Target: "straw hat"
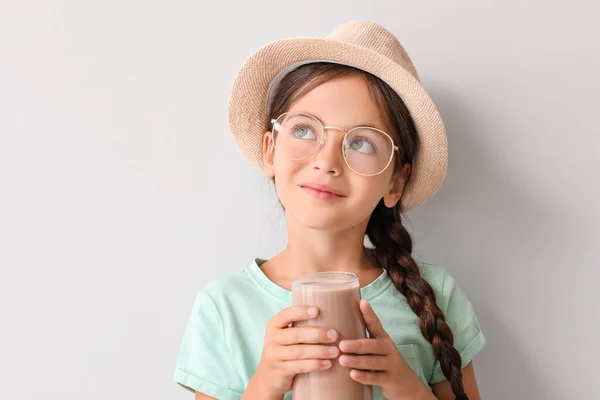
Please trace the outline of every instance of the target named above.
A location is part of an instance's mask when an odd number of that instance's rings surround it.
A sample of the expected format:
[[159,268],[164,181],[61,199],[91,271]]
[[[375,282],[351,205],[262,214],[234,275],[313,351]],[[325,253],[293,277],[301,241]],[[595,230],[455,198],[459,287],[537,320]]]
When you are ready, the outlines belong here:
[[350,21],[341,24],[325,38],[290,38],[269,43],[256,51],[243,63],[234,80],[229,98],[229,124],[231,132],[241,152],[252,164],[263,170],[262,143],[270,96],[283,76],[303,64],[321,61],[347,65],[366,71],[380,78],[399,94],[406,105],[414,121],[419,137],[419,149],[413,166],[411,178],[402,197],[402,206],[406,211],[423,203],[438,191],[446,175],[447,163],[447,139],[444,124],[436,106],[421,84],[416,70],[406,51],[394,35],[378,24],[367,21]]

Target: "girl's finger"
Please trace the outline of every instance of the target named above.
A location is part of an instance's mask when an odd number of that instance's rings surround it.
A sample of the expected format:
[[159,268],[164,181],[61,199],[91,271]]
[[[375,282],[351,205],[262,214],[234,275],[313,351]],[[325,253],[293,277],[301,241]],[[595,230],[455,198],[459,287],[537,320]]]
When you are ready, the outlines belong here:
[[331,360],[323,360],[314,359],[310,360],[302,360],[286,361],[281,364],[283,369],[287,375],[296,375],[302,373],[307,373],[309,372],[326,370],[331,368],[332,362]]
[[362,315],[371,338],[384,338],[388,336],[381,323],[378,317],[366,299],[361,299],[359,304]]
[[302,306],[293,306],[285,309],[281,311],[272,318],[269,322],[267,326],[268,329],[282,329],[287,327],[294,322],[312,319],[316,317],[319,313],[319,311],[316,307]]
[[313,359],[329,359],[336,358],[339,354],[339,350],[336,346],[316,345],[292,345],[290,346],[281,346],[278,350],[280,359],[284,361],[302,360]]
[[386,371],[390,368],[387,366],[388,362],[388,358],[385,356],[375,355],[377,356],[367,355],[352,355],[342,354],[339,358],[340,365],[350,368],[362,370],[373,371]]
[[325,328],[309,327],[293,327],[284,329],[274,332],[272,337],[275,342],[276,343],[284,346],[298,344],[307,344],[330,343],[335,342],[339,337],[338,333],[334,330]]
[[365,354],[384,355],[388,353],[384,342],[377,339],[368,338],[366,339],[348,340],[344,340],[340,341],[339,346],[340,350],[345,353],[361,354]]
[[361,383],[365,385],[370,385],[383,386],[387,380],[388,372],[374,372],[354,369],[350,371],[350,376],[356,381]]

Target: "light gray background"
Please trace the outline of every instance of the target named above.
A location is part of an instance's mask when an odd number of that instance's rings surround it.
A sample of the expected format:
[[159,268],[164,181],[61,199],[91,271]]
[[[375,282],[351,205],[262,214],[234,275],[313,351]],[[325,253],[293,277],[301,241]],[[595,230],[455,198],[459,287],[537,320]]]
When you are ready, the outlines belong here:
[[599,343],[600,188],[599,47],[598,8],[592,1],[365,1],[323,2],[244,1],[232,2],[110,0],[106,1],[2,1],[0,11],[0,399],[191,399],[171,379],[182,334],[196,292],[213,276],[241,267],[256,256],[270,257],[284,245],[284,225],[272,189],[242,157],[228,133],[227,106],[230,83],[243,60],[259,46],[282,37],[324,35],[346,19],[370,19],[384,25],[401,39],[446,121],[450,147],[448,177],[437,196],[409,216],[418,258],[446,266],[473,302],[489,343],[474,363],[484,399],[597,399]]

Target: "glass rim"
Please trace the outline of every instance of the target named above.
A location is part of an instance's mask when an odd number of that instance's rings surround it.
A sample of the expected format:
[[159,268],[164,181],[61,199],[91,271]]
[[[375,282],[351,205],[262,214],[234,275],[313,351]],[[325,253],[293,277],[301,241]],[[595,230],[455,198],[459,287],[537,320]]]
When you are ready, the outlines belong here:
[[[305,160],[311,157],[319,151],[323,145],[326,135],[325,131],[328,129],[335,130],[345,133],[341,145],[343,159],[350,170],[359,175],[366,177],[376,176],[384,172],[391,164],[397,150],[399,154],[399,147],[395,145],[393,138],[386,132],[377,128],[366,126],[356,126],[347,131],[335,126],[324,125],[316,116],[305,112],[284,112],[276,118],[271,120],[272,128],[273,126],[271,133],[274,134],[275,124],[278,123],[281,118],[287,115],[300,115],[308,117],[315,120],[320,125],[321,131],[320,139],[317,146],[308,155],[301,158],[294,158],[284,153],[289,160],[296,161],[300,161]],[[391,149],[388,161],[384,167],[379,172],[366,174],[356,171],[350,164],[346,155],[345,149],[348,135],[353,132],[360,129],[368,129],[380,133],[387,137],[391,144]],[[272,141],[274,149],[278,149],[274,136]]]
[[[358,275],[352,272],[340,271],[322,271],[318,272],[310,272],[293,278],[292,283],[292,287],[301,287],[322,288],[326,289],[333,288],[351,288],[359,285]],[[321,283],[327,283],[324,285]]]

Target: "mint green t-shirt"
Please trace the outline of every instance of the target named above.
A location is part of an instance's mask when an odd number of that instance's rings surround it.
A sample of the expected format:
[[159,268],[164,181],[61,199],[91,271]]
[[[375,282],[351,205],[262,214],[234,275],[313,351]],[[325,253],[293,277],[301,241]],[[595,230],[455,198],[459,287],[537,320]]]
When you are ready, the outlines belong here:
[[[261,357],[265,328],[268,321],[281,310],[291,306],[291,292],[275,284],[262,271],[260,267],[264,260],[256,259],[244,268],[223,274],[210,282],[197,293],[181,343],[173,379],[181,386],[193,392],[197,391],[220,400],[239,400],[252,377]],[[402,355],[421,380],[429,386],[445,379],[439,364],[435,359],[432,346],[423,336],[419,328],[419,319],[409,307],[405,298],[394,286],[385,271],[380,276],[368,285],[360,289],[362,297],[368,300]],[[444,313],[453,333],[455,346],[462,356],[463,368],[485,345],[485,339],[474,311],[468,299],[444,268],[424,263],[418,262],[420,273],[434,289],[438,303]],[[374,387],[375,400],[384,399],[379,387]],[[285,395],[284,400],[292,399],[290,392]]]

